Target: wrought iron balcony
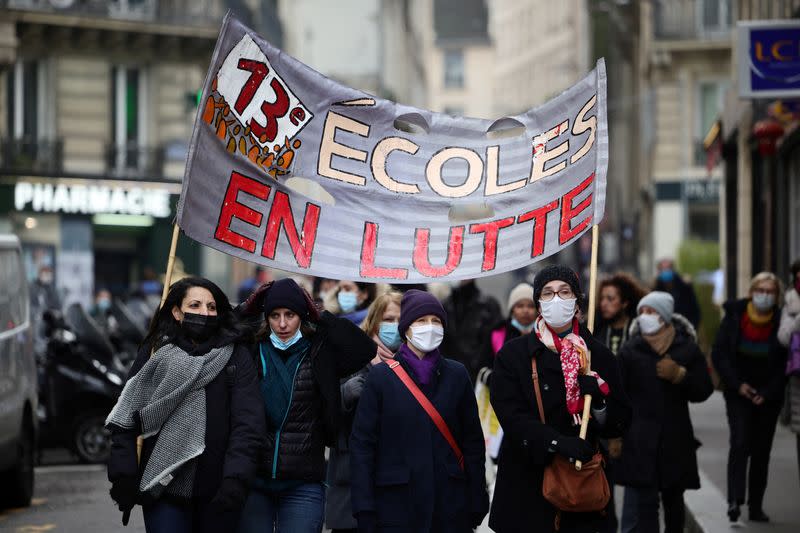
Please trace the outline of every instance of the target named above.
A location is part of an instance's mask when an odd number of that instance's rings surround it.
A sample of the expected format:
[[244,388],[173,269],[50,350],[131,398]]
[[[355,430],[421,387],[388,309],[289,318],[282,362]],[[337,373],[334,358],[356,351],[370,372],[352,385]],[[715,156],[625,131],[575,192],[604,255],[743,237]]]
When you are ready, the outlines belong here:
[[150,178],[163,178],[164,162],[164,147],[143,147],[133,143],[122,145],[106,145],[106,167],[109,175],[114,176],[137,178],[145,179]]
[[153,23],[184,25],[199,27],[217,27],[225,13],[227,0],[0,0],[0,8],[24,11],[33,11],[57,15],[77,17],[108,18],[112,19]]
[[16,173],[49,174],[61,172],[63,164],[63,143],[62,139],[54,140],[40,140],[24,137],[16,139],[6,139],[0,140],[1,149],[0,154],[0,167],[3,171]]
[[732,0],[656,0],[653,5],[654,29],[654,35],[657,40],[688,40],[711,41],[725,40],[731,37],[734,6]]

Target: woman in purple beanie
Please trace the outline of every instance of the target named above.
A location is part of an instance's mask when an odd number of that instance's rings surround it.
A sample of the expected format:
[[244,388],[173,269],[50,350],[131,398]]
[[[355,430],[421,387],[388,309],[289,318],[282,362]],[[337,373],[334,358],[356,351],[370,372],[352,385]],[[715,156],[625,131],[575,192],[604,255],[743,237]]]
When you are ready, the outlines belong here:
[[371,370],[360,399],[350,440],[353,514],[357,519],[360,532],[470,532],[482,522],[489,505],[485,482],[485,447],[472,385],[466,369],[461,363],[445,358],[439,351],[447,321],[446,313],[437,299],[429,293],[412,289],[403,295],[398,331],[403,339],[394,362],[377,364]]

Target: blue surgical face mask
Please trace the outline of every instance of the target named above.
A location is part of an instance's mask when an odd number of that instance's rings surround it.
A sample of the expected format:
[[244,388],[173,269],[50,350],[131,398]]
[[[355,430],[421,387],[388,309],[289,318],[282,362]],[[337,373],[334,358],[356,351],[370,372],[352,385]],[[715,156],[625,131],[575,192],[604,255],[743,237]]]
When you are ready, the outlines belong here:
[[357,296],[356,292],[339,291],[337,295],[338,302],[340,307],[344,313],[349,313],[355,310],[357,306]]
[[302,338],[302,334],[299,327],[294,335],[286,341],[280,339],[275,332],[271,332],[270,336],[270,340],[275,348],[282,350],[286,350],[296,343]]
[[100,298],[102,299],[97,300],[97,307],[100,311],[104,312],[109,310],[111,306],[111,302],[109,299],[105,298]]
[[398,328],[398,323],[394,322],[380,322],[379,331],[378,335],[381,342],[388,348],[393,351],[400,347],[401,341]]
[[512,318],[511,321],[511,325],[523,333],[528,333],[532,330],[533,326],[533,323],[529,324],[526,326],[522,325],[516,318]]
[[664,283],[672,282],[674,279],[675,275],[674,271],[670,269],[666,269],[666,270],[661,271],[658,276],[659,281],[666,282]]

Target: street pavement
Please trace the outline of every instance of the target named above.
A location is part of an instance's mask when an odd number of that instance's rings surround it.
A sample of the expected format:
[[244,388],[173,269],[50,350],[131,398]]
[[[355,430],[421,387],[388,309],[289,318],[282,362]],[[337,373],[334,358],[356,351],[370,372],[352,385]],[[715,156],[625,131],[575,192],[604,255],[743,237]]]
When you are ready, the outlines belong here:
[[[684,497],[689,509],[697,518],[706,533],[713,533],[732,530],[727,518],[727,476],[726,471],[728,448],[728,429],[723,395],[716,391],[706,402],[691,406],[691,414],[697,438],[704,444],[697,450],[703,488],[698,491],[688,491]],[[741,530],[756,533],[795,533],[800,531],[800,481],[796,451],[795,434],[779,424],[776,433],[771,456],[769,479],[764,502],[764,510],[771,520],[770,525],[747,522],[747,506],[742,507]]]
[[[18,533],[63,532],[71,533],[116,532],[137,533],[144,532],[141,510],[137,506],[126,529],[122,527],[119,513],[108,496],[109,483],[105,480],[105,466],[69,464],[70,458],[62,452],[48,452],[45,456],[44,465],[36,468],[36,487],[33,505],[29,508],[0,511],[0,532]],[[711,533],[732,531],[726,516],[726,467],[728,447],[728,431],[723,398],[720,393],[715,393],[708,401],[690,408],[697,438],[703,443],[698,452],[703,486],[701,490],[687,492],[685,498],[688,509],[702,528],[693,530]],[[772,524],[756,524],[747,522],[747,508],[743,508],[741,531],[756,533],[795,533],[800,530],[800,485],[795,447],[795,435],[786,428],[779,425],[773,449],[769,482],[764,504],[765,510],[772,520]],[[485,521],[478,533],[491,532]],[[617,501],[621,504],[621,493],[618,488]]]

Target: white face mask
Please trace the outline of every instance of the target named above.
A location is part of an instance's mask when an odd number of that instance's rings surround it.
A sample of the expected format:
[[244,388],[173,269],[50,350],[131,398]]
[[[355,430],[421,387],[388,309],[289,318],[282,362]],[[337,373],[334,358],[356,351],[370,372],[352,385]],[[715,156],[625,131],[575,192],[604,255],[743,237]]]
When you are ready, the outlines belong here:
[[643,335],[651,335],[657,333],[663,326],[663,322],[660,316],[656,314],[640,314],[638,320],[640,329]]
[[754,293],[752,299],[752,301],[755,307],[760,311],[766,311],[772,308],[775,304],[775,296],[771,294],[763,293]]
[[429,324],[417,326],[411,326],[411,336],[406,339],[416,348],[425,353],[432,351],[439,347],[442,342],[444,333],[443,327],[439,325]]
[[563,327],[571,322],[575,315],[576,298],[562,299],[556,294],[551,301],[539,301],[540,304],[542,317],[549,326],[557,328]]

